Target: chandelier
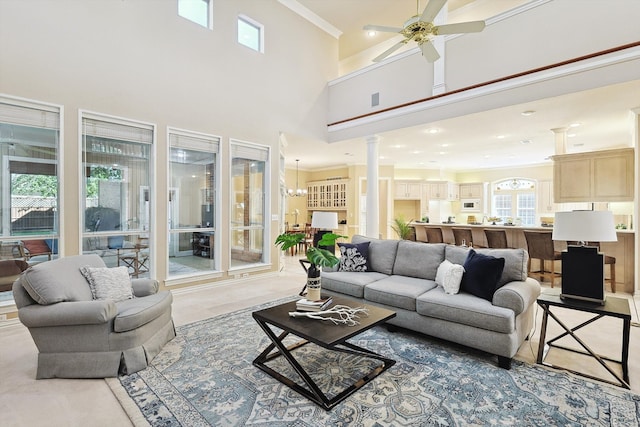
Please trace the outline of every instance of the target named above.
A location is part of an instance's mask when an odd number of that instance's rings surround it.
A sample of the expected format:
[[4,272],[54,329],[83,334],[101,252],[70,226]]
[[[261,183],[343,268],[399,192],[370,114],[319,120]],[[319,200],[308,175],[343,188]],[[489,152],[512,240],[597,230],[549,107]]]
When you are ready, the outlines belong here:
[[292,197],[297,197],[306,196],[307,194],[307,189],[304,189],[300,188],[298,180],[299,171],[298,169],[299,163],[299,159],[296,159],[296,189],[291,189],[291,188],[287,190],[288,195]]

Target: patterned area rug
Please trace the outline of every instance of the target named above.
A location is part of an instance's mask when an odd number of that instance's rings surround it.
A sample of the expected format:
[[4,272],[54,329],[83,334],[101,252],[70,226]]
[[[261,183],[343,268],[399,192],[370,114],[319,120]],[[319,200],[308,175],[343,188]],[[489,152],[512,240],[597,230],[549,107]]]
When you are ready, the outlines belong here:
[[[395,365],[331,410],[325,411],[252,365],[252,360],[270,343],[250,314],[261,306],[178,327],[178,336],[163,349],[147,370],[118,379],[150,425],[166,426],[475,426],[639,426],[640,396],[616,387],[592,382],[569,374],[515,361],[510,372],[498,367],[493,356],[408,332],[389,332],[383,327],[377,327],[352,339],[353,343],[397,360]],[[328,352],[312,344],[299,347],[294,354],[328,395],[334,394],[353,378],[358,378],[371,369],[373,360],[340,353]],[[293,379],[296,375],[283,358],[273,359],[271,366]]]

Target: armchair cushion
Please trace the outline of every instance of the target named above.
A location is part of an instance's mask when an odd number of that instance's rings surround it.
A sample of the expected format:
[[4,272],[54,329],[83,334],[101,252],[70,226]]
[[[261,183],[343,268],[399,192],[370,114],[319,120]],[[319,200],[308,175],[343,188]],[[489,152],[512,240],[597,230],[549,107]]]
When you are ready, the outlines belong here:
[[136,298],[119,302],[116,304],[118,312],[114,322],[114,332],[124,332],[137,329],[159,317],[165,312],[170,311],[172,300],[172,295],[168,290],[142,298]]
[[84,266],[79,269],[89,283],[89,286],[93,295],[93,299],[100,300],[105,300],[109,299],[117,302],[133,298],[133,291],[127,267],[122,266],[113,268]]
[[91,301],[93,296],[86,280],[80,271],[80,267],[87,265],[94,267],[105,267],[104,262],[97,254],[72,257],[68,257],[35,265],[25,271],[21,277],[21,283],[31,298],[39,304],[46,305],[66,301]]

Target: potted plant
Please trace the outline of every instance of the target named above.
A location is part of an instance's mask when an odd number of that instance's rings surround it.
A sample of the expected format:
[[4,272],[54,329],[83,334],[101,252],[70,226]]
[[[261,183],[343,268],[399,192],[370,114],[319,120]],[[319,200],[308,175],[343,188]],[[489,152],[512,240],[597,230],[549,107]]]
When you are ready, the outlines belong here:
[[396,232],[400,239],[405,240],[409,240],[413,232],[413,227],[409,226],[409,222],[405,221],[402,217],[394,219],[394,225],[392,225],[392,229]]
[[[333,247],[337,239],[348,237],[332,233],[324,234],[315,247],[308,247],[306,255],[308,259],[299,261],[307,273],[307,283],[300,294],[302,295],[307,288],[308,290],[307,300],[316,300],[320,299],[320,273],[322,267],[332,267],[338,264],[340,260],[334,253],[321,247],[329,246]],[[297,245],[303,241],[305,237],[304,233],[285,233],[278,236],[275,241],[275,245],[280,247],[283,252]],[[308,268],[305,266],[305,262],[309,264]]]

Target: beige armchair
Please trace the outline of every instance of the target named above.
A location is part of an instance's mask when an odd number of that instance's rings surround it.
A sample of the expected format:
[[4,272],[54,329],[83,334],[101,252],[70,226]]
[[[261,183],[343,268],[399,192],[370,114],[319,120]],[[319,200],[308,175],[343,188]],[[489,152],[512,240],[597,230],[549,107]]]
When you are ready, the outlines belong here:
[[[128,291],[136,297],[117,301],[113,299],[93,299],[96,291],[94,282],[91,287],[81,271],[82,267],[89,267],[106,275],[110,275],[114,269],[106,269],[103,261],[97,254],[61,258],[32,266],[14,282],[13,291],[20,321],[28,328],[39,352],[36,378],[101,378],[133,373],[146,368],[166,343],[176,336],[171,314],[172,294],[168,291],[158,292],[158,282],[151,279],[128,279],[128,273],[124,273],[125,280],[132,288]],[[126,285],[117,287],[126,289]]]

